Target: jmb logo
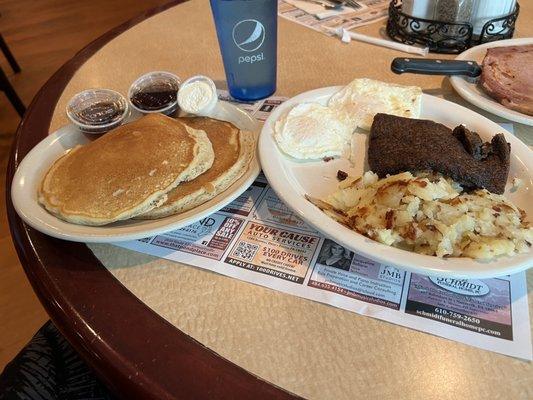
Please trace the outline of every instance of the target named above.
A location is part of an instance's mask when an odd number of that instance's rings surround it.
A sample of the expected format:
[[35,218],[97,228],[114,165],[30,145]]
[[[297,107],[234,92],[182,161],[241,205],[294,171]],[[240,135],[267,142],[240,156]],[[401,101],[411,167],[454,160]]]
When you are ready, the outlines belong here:
[[403,276],[399,269],[396,268],[391,266],[383,266],[380,268],[379,275],[379,279],[381,279],[390,282],[397,283],[401,283]]

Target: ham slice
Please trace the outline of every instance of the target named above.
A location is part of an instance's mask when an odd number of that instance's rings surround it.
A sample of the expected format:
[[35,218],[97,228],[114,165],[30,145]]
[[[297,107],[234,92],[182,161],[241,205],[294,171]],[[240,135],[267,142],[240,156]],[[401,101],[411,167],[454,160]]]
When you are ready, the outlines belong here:
[[506,107],[528,115],[533,115],[533,43],[532,45],[497,47],[488,49],[482,65],[482,73],[480,82],[483,89],[493,98]]

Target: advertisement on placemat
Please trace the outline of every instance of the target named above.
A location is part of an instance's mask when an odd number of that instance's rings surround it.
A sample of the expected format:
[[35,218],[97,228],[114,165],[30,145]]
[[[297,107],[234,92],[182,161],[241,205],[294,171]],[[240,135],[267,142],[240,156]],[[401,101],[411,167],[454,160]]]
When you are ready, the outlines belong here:
[[247,224],[229,255],[225,260],[227,264],[251,270],[286,280],[297,283],[302,283],[307,273],[308,267],[320,240],[318,236],[310,235],[284,229],[269,225],[258,223],[254,221]]
[[428,277],[412,273],[406,305],[406,312],[483,334],[504,339],[512,340],[511,296],[510,289],[510,281],[503,279],[469,280],[463,279]]
[[180,229],[156,236],[151,240],[151,244],[154,245],[197,255],[216,260],[220,260],[232,241],[244,220],[234,217],[230,217],[216,213],[184,228]]
[[310,286],[326,290],[366,302],[376,304],[395,309],[399,309],[402,295],[405,273],[395,267],[383,265],[353,252],[329,239],[325,239],[321,249],[308,284]]

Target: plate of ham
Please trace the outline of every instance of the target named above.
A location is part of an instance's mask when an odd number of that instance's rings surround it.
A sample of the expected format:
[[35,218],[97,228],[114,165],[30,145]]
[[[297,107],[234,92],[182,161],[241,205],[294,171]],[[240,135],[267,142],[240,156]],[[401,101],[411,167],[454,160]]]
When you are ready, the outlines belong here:
[[527,125],[533,126],[533,70],[531,66],[533,59],[533,38],[520,38],[493,42],[474,47],[460,54],[456,60],[473,60],[482,66],[484,71],[483,78],[478,84],[474,83],[461,76],[454,76],[450,78],[451,84],[461,97],[480,108],[491,113],[509,120]]

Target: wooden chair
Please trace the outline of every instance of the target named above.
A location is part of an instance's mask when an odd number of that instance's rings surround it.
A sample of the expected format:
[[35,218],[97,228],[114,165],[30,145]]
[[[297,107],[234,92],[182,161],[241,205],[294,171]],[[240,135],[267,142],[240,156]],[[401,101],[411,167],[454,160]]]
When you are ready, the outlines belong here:
[[[0,66],[0,91],[4,92],[8,99],[21,117],[26,112],[26,108],[5,74]],[[13,69],[14,73],[19,73],[21,69],[6,43],[2,35],[0,33],[0,49],[4,55],[12,69]]]
[[0,33],[0,48],[5,57],[13,70],[16,73],[20,73],[21,69],[6,43],[2,35]]

